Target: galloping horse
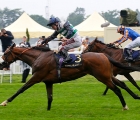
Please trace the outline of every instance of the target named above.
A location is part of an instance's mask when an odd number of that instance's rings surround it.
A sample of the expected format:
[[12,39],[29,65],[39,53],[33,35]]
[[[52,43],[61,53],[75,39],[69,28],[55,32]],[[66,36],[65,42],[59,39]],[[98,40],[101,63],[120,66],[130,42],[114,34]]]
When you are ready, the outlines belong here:
[[[97,39],[96,37],[85,50],[83,53],[87,52],[91,52],[104,53],[110,56],[115,60],[121,63],[128,65],[128,62],[124,60],[123,51],[123,49],[113,47],[109,47],[108,44],[106,44],[98,40]],[[114,76],[119,75],[117,74],[123,75],[139,90],[140,92],[140,88],[137,84],[133,78],[129,73],[131,72],[135,72],[131,70],[121,69],[119,68],[114,66],[113,68],[113,72]],[[140,66],[140,61],[136,61],[138,62],[132,62],[131,65]],[[106,89],[103,94],[103,95],[107,95],[106,94],[108,90],[108,87],[106,87]],[[124,82],[119,81],[122,83],[123,86]]]
[[[35,84],[40,82],[44,82],[46,86],[48,102],[48,106],[47,109],[50,110],[51,108],[51,104],[53,99],[52,94],[53,96],[53,84],[56,83],[64,82],[77,79],[78,78],[87,75],[85,74],[89,74],[93,76],[101,82],[110,88],[119,98],[124,110],[128,108],[120,90],[112,81],[119,81],[113,76],[112,69],[112,64],[113,64],[120,67],[125,69],[140,70],[140,68],[128,67],[126,67],[110,58],[108,58],[102,53],[97,53],[89,52],[81,55],[82,61],[82,65],[74,68],[61,68],[61,81],[59,80],[57,70],[57,65],[55,56],[53,51],[49,50],[45,51],[39,50],[36,47],[32,48],[27,48],[15,47],[15,44],[14,44],[8,48],[5,52],[2,57],[5,63],[9,64],[17,60],[20,60],[25,62],[31,66],[32,68],[32,76],[29,81],[26,82],[16,93],[6,100],[0,104],[0,105],[5,106],[14,99],[21,93],[23,92]],[[126,91],[134,98],[136,99],[140,99],[140,97],[134,94],[130,89],[126,87]]]

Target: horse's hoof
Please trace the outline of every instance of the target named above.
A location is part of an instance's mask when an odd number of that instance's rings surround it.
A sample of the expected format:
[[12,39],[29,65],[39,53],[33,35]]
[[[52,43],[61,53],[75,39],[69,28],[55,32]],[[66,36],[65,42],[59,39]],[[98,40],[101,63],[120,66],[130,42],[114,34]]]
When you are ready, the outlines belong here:
[[6,101],[2,102],[0,105],[1,106],[6,106],[8,102],[7,103],[7,99]]
[[126,105],[127,106],[123,107],[123,110],[129,110],[128,106]]
[[139,100],[140,98],[140,96],[138,95],[137,96]]

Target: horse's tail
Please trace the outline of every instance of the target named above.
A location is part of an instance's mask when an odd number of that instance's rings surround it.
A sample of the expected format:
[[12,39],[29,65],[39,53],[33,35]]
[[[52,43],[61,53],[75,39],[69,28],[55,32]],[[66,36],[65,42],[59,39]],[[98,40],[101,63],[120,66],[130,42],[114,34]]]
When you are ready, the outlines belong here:
[[105,55],[113,65],[119,68],[129,70],[136,71],[140,71],[140,67],[129,66],[123,65],[123,64],[116,61],[108,55],[106,53]]

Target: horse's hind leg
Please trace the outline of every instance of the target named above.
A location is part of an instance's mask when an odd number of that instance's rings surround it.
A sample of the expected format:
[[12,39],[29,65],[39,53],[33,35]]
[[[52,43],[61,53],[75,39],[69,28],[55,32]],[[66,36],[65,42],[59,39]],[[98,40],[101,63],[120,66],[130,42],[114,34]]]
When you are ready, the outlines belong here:
[[130,90],[124,82],[120,81],[114,77],[112,79],[115,84],[123,89],[124,89],[135,99],[140,99],[140,97]]
[[124,76],[137,88],[140,92],[140,87],[138,86],[136,82],[130,74],[124,74]]
[[105,84],[109,87],[107,88],[109,88],[118,96],[122,104],[123,108],[123,110],[127,110],[128,108],[125,101],[123,97],[120,89],[114,84],[113,83],[111,80],[110,82],[108,81],[109,82]]
[[[133,78],[129,73],[123,75],[136,87],[140,92],[140,88],[136,82]],[[108,90],[108,87],[106,87],[105,92],[104,90],[103,95],[107,95],[106,94]],[[122,85],[125,84],[124,82],[120,81]],[[118,85],[118,86],[122,87],[119,85]],[[126,86],[127,85],[123,86],[126,87]],[[127,90],[124,88],[123,88],[123,89]],[[135,99],[137,99],[136,97]],[[115,84],[116,84],[116,83],[115,82]],[[129,92],[128,91],[128,93],[129,93]],[[138,97],[138,99],[139,99],[139,98]]]
[[14,100],[19,94],[24,92],[25,90],[29,88],[36,83],[37,83],[36,77],[37,78],[36,76],[32,76],[30,80],[23,85],[16,93],[6,100],[0,104],[1,106],[5,106],[9,103],[7,102],[12,102],[12,100]]
[[50,110],[51,109],[51,105],[53,98],[53,84],[45,83],[47,92],[48,104],[47,110]]

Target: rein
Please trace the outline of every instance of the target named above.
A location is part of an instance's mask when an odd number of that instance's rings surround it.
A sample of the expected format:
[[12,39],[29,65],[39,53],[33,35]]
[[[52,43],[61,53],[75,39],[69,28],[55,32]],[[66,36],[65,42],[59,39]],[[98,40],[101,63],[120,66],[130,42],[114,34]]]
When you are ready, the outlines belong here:
[[[32,48],[28,48],[21,52],[21,54],[17,55],[12,52],[12,48],[11,50],[10,48],[8,52],[3,55],[5,55],[4,62],[8,64],[13,63],[15,61],[16,61],[17,58],[21,59],[21,55],[27,51],[33,48],[31,47]],[[11,54],[12,55],[12,59],[14,59],[10,62],[7,62],[8,55],[5,54]],[[41,52],[40,53],[35,59],[33,62],[40,56]],[[31,66],[33,64],[32,62]]]
[[[18,56],[20,56],[27,51],[33,49],[33,47],[25,49],[20,55]],[[37,56],[31,64],[32,66],[34,62],[36,60],[38,60],[36,59],[40,56],[41,52],[41,50],[39,54],[40,55]],[[19,58],[20,58],[21,57],[19,57]]]
[[20,56],[27,51],[33,48],[28,48],[24,50],[19,56]]

